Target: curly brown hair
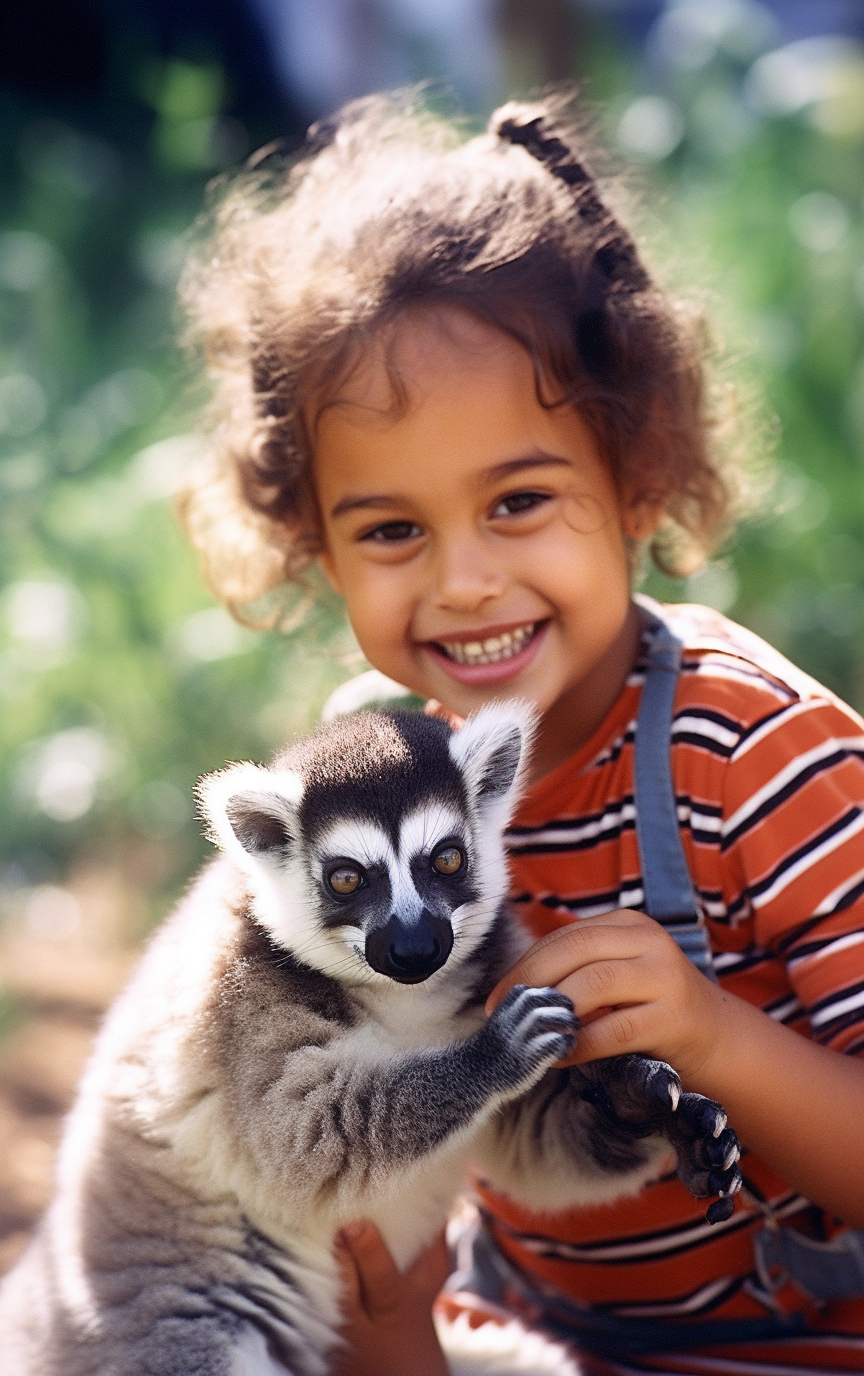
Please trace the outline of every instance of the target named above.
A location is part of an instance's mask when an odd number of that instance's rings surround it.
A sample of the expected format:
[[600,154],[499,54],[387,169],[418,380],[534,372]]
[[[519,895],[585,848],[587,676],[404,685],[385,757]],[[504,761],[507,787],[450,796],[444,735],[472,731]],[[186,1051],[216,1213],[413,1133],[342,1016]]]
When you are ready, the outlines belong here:
[[380,329],[416,306],[460,306],[516,339],[532,356],[543,405],[575,405],[590,426],[620,488],[663,506],[665,516],[650,548],[657,566],[674,575],[689,572],[727,529],[738,490],[736,467],[722,451],[705,381],[706,336],[700,312],[666,295],[649,275],[628,232],[612,210],[585,158],[586,135],[577,128],[573,102],[560,96],[529,104],[511,103],[494,112],[487,133],[467,140],[409,93],[360,99],[311,129],[300,156],[287,159],[276,146],[262,151],[243,174],[223,187],[180,285],[192,345],[203,355],[214,385],[208,460],[181,499],[181,514],[213,589],[240,618],[263,593],[300,578],[320,549],[319,525],[310,476],[309,400],[332,392]]

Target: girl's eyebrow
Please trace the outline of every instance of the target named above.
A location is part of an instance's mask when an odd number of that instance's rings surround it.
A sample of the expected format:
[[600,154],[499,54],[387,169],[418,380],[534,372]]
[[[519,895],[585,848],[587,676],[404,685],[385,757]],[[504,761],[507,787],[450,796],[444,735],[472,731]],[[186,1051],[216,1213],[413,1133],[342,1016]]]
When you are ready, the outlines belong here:
[[395,509],[401,507],[404,503],[405,499],[393,494],[370,494],[372,495],[356,496],[349,495],[341,499],[331,510],[330,515],[332,519],[352,511],[369,508],[382,509]]
[[555,466],[572,468],[572,462],[566,458],[543,451],[537,451],[536,453],[519,457],[488,468],[479,475],[481,482],[494,482],[518,472],[542,467]]
[[[506,461],[482,471],[478,476],[478,486],[493,483],[518,472],[548,466],[573,467],[568,459],[541,451],[533,455],[525,456]],[[404,505],[405,499],[396,494],[370,494],[359,496],[349,495],[341,499],[331,510],[330,517],[334,519],[349,512],[372,508],[379,510],[400,508]]]

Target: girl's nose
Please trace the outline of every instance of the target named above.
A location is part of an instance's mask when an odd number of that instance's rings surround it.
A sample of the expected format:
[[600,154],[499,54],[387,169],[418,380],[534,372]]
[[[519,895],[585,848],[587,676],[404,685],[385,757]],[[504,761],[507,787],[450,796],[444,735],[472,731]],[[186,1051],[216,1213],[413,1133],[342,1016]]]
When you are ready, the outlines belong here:
[[463,612],[475,611],[485,603],[501,596],[506,585],[505,570],[490,556],[490,552],[481,538],[451,540],[441,551],[437,561],[435,585],[432,601],[436,607]]

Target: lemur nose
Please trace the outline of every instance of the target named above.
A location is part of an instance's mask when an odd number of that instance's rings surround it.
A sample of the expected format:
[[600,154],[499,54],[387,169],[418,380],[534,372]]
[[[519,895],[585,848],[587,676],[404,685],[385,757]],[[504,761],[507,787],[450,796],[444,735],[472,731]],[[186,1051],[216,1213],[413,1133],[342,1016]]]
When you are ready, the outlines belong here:
[[366,939],[365,950],[366,959],[372,968],[400,983],[411,984],[423,982],[446,963],[453,946],[453,933],[450,921],[424,910],[416,921],[405,923],[395,914],[391,915],[386,924],[373,930]]

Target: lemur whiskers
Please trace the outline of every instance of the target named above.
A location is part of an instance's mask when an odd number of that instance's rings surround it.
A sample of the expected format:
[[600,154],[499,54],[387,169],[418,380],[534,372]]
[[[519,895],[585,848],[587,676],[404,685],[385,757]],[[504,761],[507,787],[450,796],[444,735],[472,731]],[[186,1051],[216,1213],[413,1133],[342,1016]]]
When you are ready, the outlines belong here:
[[[503,834],[518,791],[531,722],[526,710],[510,705],[484,708],[459,733],[422,714],[361,713],[337,721],[279,755],[271,768],[240,764],[202,781],[201,808],[225,856],[209,865],[154,942],[104,1026],[63,1142],[57,1195],[36,1237],[0,1292],[4,1376],[325,1376],[338,1339],[339,1287],[332,1246],[336,1229],[358,1216],[375,1220],[399,1265],[405,1267],[440,1228],[472,1164],[524,1203],[550,1209],[634,1193],[677,1151],[681,1176],[698,1194],[714,1193],[722,1109],[694,1095],[681,1100],[674,1071],[634,1056],[573,1070],[554,1069],[578,1032],[570,1000],[552,989],[513,989],[487,1020],[484,1000],[529,941],[506,906],[507,873]],[[726,1133],[729,1163],[719,1185],[735,1188],[734,1139]]]

